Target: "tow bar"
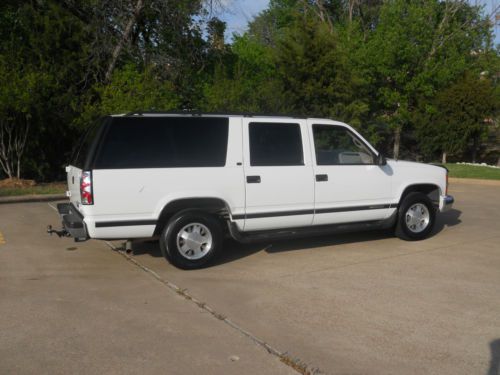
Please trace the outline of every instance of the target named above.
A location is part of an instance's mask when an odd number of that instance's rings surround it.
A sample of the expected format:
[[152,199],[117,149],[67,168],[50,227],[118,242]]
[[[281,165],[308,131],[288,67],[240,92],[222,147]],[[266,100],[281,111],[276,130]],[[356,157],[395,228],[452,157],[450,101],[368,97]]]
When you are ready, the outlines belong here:
[[59,238],[62,237],[70,237],[70,233],[67,232],[64,228],[60,230],[53,229],[52,226],[53,225],[48,225],[47,228],[47,233],[50,235],[54,234],[53,233],[57,234]]

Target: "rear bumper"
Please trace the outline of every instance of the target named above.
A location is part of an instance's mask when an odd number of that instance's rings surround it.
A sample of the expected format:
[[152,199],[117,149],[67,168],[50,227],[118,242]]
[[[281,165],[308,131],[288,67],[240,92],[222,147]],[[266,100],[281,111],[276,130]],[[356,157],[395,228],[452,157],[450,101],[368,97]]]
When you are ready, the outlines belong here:
[[72,237],[77,241],[84,241],[88,239],[88,233],[84,219],[83,215],[70,203],[61,203],[57,205],[57,209],[62,220],[62,224],[65,231]]
[[445,212],[451,209],[453,205],[454,201],[454,197],[450,195],[443,195],[445,196],[440,196],[439,204],[439,208],[440,212]]

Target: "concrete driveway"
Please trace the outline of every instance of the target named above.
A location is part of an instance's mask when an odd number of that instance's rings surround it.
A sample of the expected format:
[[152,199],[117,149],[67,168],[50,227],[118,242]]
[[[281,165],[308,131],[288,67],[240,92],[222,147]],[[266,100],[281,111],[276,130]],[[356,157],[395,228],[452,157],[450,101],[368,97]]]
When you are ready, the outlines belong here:
[[78,243],[44,235],[45,224],[58,222],[57,213],[46,203],[0,205],[0,230],[5,240],[0,242],[0,373],[135,373],[274,374],[310,371],[331,374],[500,374],[500,186],[456,184],[450,189],[456,200],[455,209],[440,216],[434,236],[423,242],[406,242],[380,232],[322,237],[242,246],[228,241],[225,254],[213,267],[195,271],[181,271],[170,266],[161,256],[156,243],[137,244],[130,258],[111,249],[122,245],[93,241]]

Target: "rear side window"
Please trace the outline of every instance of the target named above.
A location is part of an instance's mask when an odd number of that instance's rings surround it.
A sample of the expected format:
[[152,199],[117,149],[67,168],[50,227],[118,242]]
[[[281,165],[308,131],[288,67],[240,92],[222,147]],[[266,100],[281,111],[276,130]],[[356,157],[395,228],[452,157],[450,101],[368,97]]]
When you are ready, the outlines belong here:
[[291,123],[249,123],[249,129],[250,151],[250,162],[251,166],[287,166],[304,165],[302,142],[300,128],[299,124]]
[[74,150],[72,155],[70,164],[81,169],[85,168],[87,160],[92,154],[92,149],[95,148],[95,145],[98,138],[98,134],[102,131],[102,127],[105,121],[106,121],[104,117],[91,125],[81,138]]
[[160,117],[114,117],[110,123],[96,157],[94,165],[95,169],[154,168],[183,167],[221,167],[225,165],[226,160],[228,133],[228,118]]

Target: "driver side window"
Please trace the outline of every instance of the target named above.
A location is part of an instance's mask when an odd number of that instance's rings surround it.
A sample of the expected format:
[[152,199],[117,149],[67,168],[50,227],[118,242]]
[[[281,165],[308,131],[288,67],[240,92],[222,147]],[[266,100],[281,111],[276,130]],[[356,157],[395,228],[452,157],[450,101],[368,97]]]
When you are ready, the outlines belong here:
[[317,165],[359,165],[374,164],[374,158],[373,154],[364,143],[346,128],[341,126],[325,125],[313,125],[313,131]]

